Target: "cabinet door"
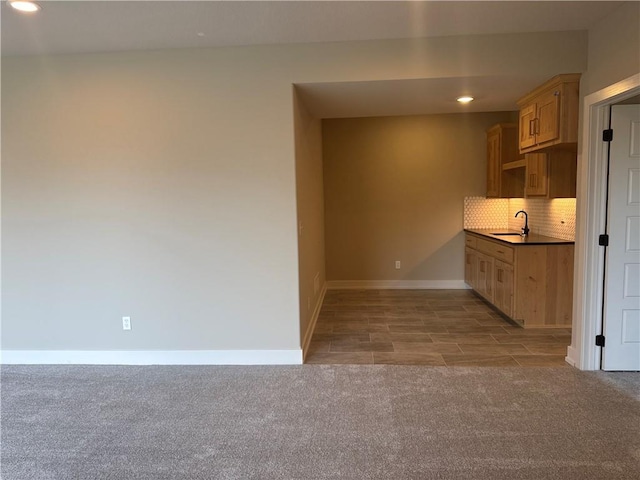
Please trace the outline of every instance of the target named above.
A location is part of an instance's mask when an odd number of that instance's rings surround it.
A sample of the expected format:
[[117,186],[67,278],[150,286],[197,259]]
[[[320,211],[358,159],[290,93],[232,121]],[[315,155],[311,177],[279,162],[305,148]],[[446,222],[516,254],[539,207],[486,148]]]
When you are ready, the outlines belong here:
[[502,168],[501,165],[501,136],[499,131],[489,132],[487,136],[487,190],[486,197],[500,197],[501,192],[500,188]]
[[476,251],[467,247],[465,249],[465,282],[474,289],[478,288],[477,287],[476,275],[477,261]]
[[494,259],[491,257],[478,252],[477,255],[477,277],[476,275],[477,286],[476,291],[484,297],[490,302],[493,303],[493,279]]
[[536,143],[535,131],[536,123],[536,104],[532,104],[521,108],[519,115],[519,146],[521,150],[534,146]]
[[514,289],[513,274],[514,270],[512,265],[496,260],[494,267],[494,282],[495,286],[494,291],[494,305],[509,317],[513,317],[513,295]]
[[559,139],[560,94],[560,90],[556,89],[541,95],[537,101],[537,117],[535,123],[535,130],[536,136],[535,143],[539,145]]
[[547,153],[548,159],[547,189],[548,193],[547,198],[576,198],[577,159],[577,155],[575,151],[571,150],[554,150]]
[[526,162],[525,196],[529,197],[534,196],[546,196],[548,193],[548,158],[546,154],[525,154]]

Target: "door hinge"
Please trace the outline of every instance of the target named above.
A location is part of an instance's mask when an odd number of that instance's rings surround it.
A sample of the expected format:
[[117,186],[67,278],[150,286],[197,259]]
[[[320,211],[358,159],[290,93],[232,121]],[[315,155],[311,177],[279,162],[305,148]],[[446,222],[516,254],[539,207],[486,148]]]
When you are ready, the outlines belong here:
[[613,130],[611,129],[605,129],[607,130],[603,130],[603,141],[606,142],[611,142],[613,139]]
[[605,246],[605,247],[609,246],[609,235],[607,234],[603,234],[599,235],[599,241],[598,239],[599,246]]
[[603,335],[596,335],[595,340],[595,342],[596,346],[603,347],[605,346],[605,336]]

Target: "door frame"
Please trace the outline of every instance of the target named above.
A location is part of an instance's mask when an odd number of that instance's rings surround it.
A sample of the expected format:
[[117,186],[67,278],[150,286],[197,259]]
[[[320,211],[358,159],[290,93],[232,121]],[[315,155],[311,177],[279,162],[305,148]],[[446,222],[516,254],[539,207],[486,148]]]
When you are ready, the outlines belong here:
[[600,333],[603,323],[602,315],[604,266],[604,249],[598,245],[598,236],[604,232],[606,209],[606,170],[608,159],[607,144],[601,140],[602,131],[609,126],[610,106],[640,93],[640,72],[626,79],[586,96],[583,103],[581,152],[578,153],[576,221],[572,338],[572,344],[568,348],[566,362],[582,370],[599,370],[601,362],[601,349],[595,345],[595,336]]

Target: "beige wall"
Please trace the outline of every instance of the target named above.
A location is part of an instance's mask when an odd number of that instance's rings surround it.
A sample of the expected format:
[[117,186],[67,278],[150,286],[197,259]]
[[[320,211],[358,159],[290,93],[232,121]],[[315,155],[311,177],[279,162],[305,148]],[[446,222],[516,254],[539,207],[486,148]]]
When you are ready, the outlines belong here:
[[[330,82],[504,74],[547,73],[549,77],[561,71],[583,71],[586,60],[586,36],[580,32],[554,33],[251,47],[15,58],[2,57],[2,349],[97,350],[300,349],[300,318],[294,125],[291,85],[300,82]],[[122,332],[121,316],[132,316],[132,331]],[[527,58],[522,51],[540,52]]]
[[[287,349],[299,346],[293,133],[291,86],[281,82],[264,96],[244,60],[223,51],[166,52],[3,59],[2,78],[3,311],[2,346],[9,349],[132,350]],[[132,330],[124,333],[120,321],[125,314],[132,317]],[[245,65],[246,77],[236,72]]]
[[606,87],[640,72],[640,2],[625,2],[608,16],[589,29],[589,43],[587,73],[583,76],[581,84],[581,94],[584,96]]
[[321,293],[325,283],[324,207],[322,160],[322,140],[321,121],[312,117],[303,104],[299,102],[297,92],[294,87],[294,118],[295,140],[297,214],[298,224],[298,254],[300,327],[301,343],[309,332],[311,318],[321,299]]
[[[486,130],[495,123],[512,121],[518,113],[510,112],[323,120],[327,276],[328,280],[463,280],[463,201],[465,196],[484,195],[486,191]],[[401,260],[401,270],[395,269],[395,260]]]

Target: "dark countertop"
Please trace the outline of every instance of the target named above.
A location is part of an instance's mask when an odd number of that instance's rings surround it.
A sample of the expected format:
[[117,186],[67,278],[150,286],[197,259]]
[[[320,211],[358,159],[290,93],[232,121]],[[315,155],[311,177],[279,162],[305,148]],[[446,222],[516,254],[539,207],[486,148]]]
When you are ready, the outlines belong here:
[[[492,240],[496,240],[511,245],[547,245],[551,244],[566,245],[572,245],[576,242],[531,233],[526,237],[519,236],[520,231],[504,229],[463,229],[466,232],[486,237]],[[517,235],[495,235],[495,233],[516,233]]]

